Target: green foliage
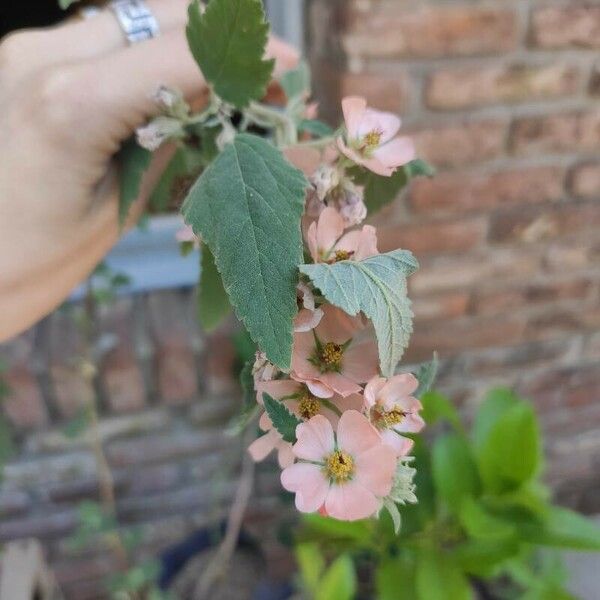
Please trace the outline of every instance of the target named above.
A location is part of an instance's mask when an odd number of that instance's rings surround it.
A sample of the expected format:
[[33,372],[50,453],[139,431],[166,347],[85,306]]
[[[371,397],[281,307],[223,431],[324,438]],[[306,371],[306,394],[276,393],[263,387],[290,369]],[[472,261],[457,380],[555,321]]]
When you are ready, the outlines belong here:
[[420,398],[425,394],[430,391],[435,381],[439,364],[437,354],[435,351],[432,359],[430,362],[421,364],[415,376],[420,384],[415,393],[415,397]]
[[304,204],[305,179],[301,172],[291,166],[277,149],[261,138],[246,134],[239,134],[203,173],[191,189],[182,209],[185,220],[206,243],[215,257],[215,262],[232,305],[251,336],[274,364],[286,370],[290,366],[292,341],[292,321],[297,311],[296,298],[297,266],[302,260],[300,220]]
[[254,359],[250,358],[244,364],[240,372],[240,385],[243,395],[241,412],[233,417],[227,428],[228,435],[237,435],[242,431],[253,421],[260,411],[260,407],[256,401],[256,393],[254,387],[253,369]]
[[350,600],[354,597],[356,590],[356,576],[352,560],[349,556],[344,554],[338,557],[325,572],[320,582],[315,595],[315,600]]
[[200,324],[207,333],[215,330],[231,312],[231,306],[220,275],[216,267],[213,256],[208,247],[203,246],[201,253],[201,265],[198,301],[198,315]]
[[267,60],[263,58],[268,36],[269,28],[260,0],[211,0],[202,15],[198,2],[191,2],[188,13],[187,38],[190,49],[206,80],[221,99],[239,108],[247,106],[249,102],[263,97],[273,72],[274,60]]
[[321,577],[325,569],[325,561],[317,543],[303,543],[296,546],[295,551],[296,562],[297,561],[304,586],[313,597],[318,589]]
[[538,424],[530,404],[505,388],[489,391],[476,415],[472,430],[468,435],[458,420],[458,414],[448,399],[436,392],[427,392],[422,396],[427,422],[452,425],[451,432],[445,426],[428,445],[423,437],[416,439],[414,449],[418,505],[402,507],[402,531],[395,536],[393,522],[387,516],[376,521],[345,523],[313,515],[306,519],[298,538],[340,554],[350,554],[363,565],[372,565],[377,600],[456,600],[476,598],[473,581],[485,589],[485,597],[518,598],[529,600],[571,599],[565,588],[560,562],[548,558],[547,548],[600,551],[600,528],[575,512],[552,505],[547,490],[540,480],[540,441]]
[[304,132],[308,133],[317,138],[323,138],[331,136],[334,134],[334,130],[327,124],[317,119],[302,119],[299,123],[298,127],[300,132]]
[[296,68],[285,71],[280,77],[279,81],[289,101],[304,97],[310,93],[311,89],[311,76],[309,67],[305,61],[301,61]]
[[134,136],[122,145],[117,158],[120,165],[120,187],[119,210],[119,220],[121,225],[123,225],[135,200],[139,197],[142,177],[149,166],[152,157],[152,153],[138,145]]
[[303,265],[299,268],[303,274],[307,275],[328,301],[353,316],[362,311],[372,322],[377,336],[381,370],[384,376],[392,376],[412,333],[412,319],[413,315],[407,295],[407,277],[417,270],[419,264],[410,252],[402,250],[396,250],[386,254],[382,254],[360,261],[343,261],[332,264],[319,264]]
[[80,1],[81,0],[58,0],[58,3],[61,9],[66,10],[72,5]]
[[296,442],[296,427],[303,422],[289,411],[283,403],[274,399],[269,395],[265,393],[263,395],[264,407],[275,428],[281,435],[284,441],[292,443]]

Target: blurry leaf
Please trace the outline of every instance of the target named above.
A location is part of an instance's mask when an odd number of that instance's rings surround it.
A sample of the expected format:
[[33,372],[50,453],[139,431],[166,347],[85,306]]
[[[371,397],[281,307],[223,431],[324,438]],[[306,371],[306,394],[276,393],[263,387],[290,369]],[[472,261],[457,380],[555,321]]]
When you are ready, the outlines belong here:
[[473,441],[476,447],[480,447],[487,439],[490,431],[501,415],[509,409],[519,403],[520,400],[511,390],[503,388],[497,388],[488,392],[482,404],[477,411],[472,429]]
[[246,361],[240,373],[240,385],[242,389],[243,397],[243,405],[240,413],[233,417],[227,427],[226,431],[228,435],[237,435],[247,427],[254,419],[260,411],[260,407],[256,400],[256,393],[254,389],[254,379],[252,374],[254,359]]
[[149,166],[152,158],[152,153],[138,145],[135,136],[123,143],[123,144],[117,156],[117,160],[120,165],[120,188],[119,211],[119,223],[123,225],[135,200],[139,197],[142,177]]
[[347,555],[342,555],[335,560],[325,573],[320,583],[315,595],[315,600],[352,600],[356,592],[356,576],[352,559]]
[[231,312],[231,306],[226,292],[223,286],[221,276],[215,265],[214,258],[208,247],[203,244],[201,252],[201,267],[198,300],[198,315],[200,323],[205,332],[209,333],[215,330],[226,318]]
[[318,587],[321,576],[325,568],[325,562],[317,543],[300,543],[295,548],[295,557],[300,569],[300,573],[304,584],[310,593],[314,595]]
[[436,491],[444,503],[455,513],[459,512],[462,502],[465,498],[477,496],[480,492],[480,483],[475,462],[468,444],[465,439],[457,434],[451,433],[438,438],[434,445],[432,455],[432,472]]
[[419,386],[414,395],[415,397],[420,398],[424,394],[430,391],[435,381],[439,364],[437,353],[434,352],[432,360],[429,362],[421,364],[416,374],[415,375],[419,383]]
[[423,405],[422,416],[427,425],[433,425],[441,420],[445,420],[452,425],[455,431],[462,432],[463,428],[457,411],[453,404],[447,397],[436,391],[430,391],[423,394],[420,399]]
[[381,370],[384,376],[391,377],[410,339],[413,315],[407,293],[407,277],[418,269],[418,263],[410,252],[403,250],[396,250],[359,261],[344,260],[333,264],[306,264],[299,267],[300,271],[308,277],[328,301],[353,316],[361,312],[373,323],[377,338]]
[[394,558],[385,558],[378,564],[375,575],[377,596],[377,600],[414,600],[416,596],[415,585],[415,568],[414,563],[404,560],[402,555]]
[[459,566],[455,563],[445,554],[437,550],[422,547],[419,552],[416,573],[416,585],[419,600],[471,600],[474,596],[468,580]]
[[271,78],[275,62],[273,59],[264,60],[264,56],[269,30],[261,0],[211,0],[202,15],[198,3],[193,1],[188,10],[188,22],[186,31],[189,47],[205,78],[221,99],[239,108],[244,108],[250,101],[262,99]]
[[308,96],[311,90],[311,76],[309,67],[305,61],[300,61],[297,67],[286,71],[280,76],[279,81],[288,99],[292,100],[299,97]]
[[403,167],[409,179],[420,176],[433,177],[435,174],[435,169],[423,159],[415,159]]
[[364,546],[365,542],[370,539],[372,531],[373,524],[370,520],[351,521],[340,521],[328,517],[324,517],[317,514],[308,514],[303,517],[304,524],[303,531],[308,532],[310,538],[321,537],[325,540],[340,539],[347,539],[356,541],[360,543]]
[[489,512],[478,502],[472,498],[464,498],[460,508],[459,516],[461,524],[469,535],[474,538],[481,539],[505,539],[516,538],[516,530],[514,525],[510,522],[495,516]]
[[520,402],[505,410],[487,429],[487,437],[478,448],[477,459],[482,480],[486,489],[495,493],[513,490],[533,478],[540,468],[541,460],[541,443],[538,423],[532,407],[524,402]]
[[237,359],[244,364],[251,361],[254,362],[257,349],[256,345],[251,338],[246,330],[242,327],[232,336],[232,340],[236,353]]
[[452,552],[455,559],[464,571],[473,575],[486,578],[495,575],[508,559],[517,555],[520,549],[519,543],[515,540],[481,539],[471,539],[453,548]]
[[315,119],[304,119],[300,121],[298,127],[299,131],[308,133],[317,138],[322,138],[331,136],[334,134],[334,130],[329,125],[322,121]]
[[296,427],[303,422],[289,411],[283,403],[274,399],[265,392],[263,395],[264,406],[267,413],[272,422],[273,426],[281,435],[284,441],[292,443],[296,442]]

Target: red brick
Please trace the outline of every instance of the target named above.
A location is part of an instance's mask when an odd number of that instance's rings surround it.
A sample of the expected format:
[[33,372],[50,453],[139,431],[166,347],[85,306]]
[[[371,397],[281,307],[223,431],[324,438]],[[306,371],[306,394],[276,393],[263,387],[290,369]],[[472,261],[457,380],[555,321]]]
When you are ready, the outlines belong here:
[[600,199],[600,162],[580,165],[573,170],[570,176],[569,189],[574,196],[585,199]]
[[512,152],[519,155],[529,155],[536,156],[564,152],[595,152],[600,146],[600,109],[586,112],[566,113],[521,118],[515,121],[512,131],[510,146]]
[[445,253],[467,251],[479,245],[486,235],[487,229],[487,219],[477,217],[458,221],[442,222],[434,222],[419,224],[412,224],[391,228],[379,229],[378,234],[378,246],[381,252],[385,252],[400,248],[411,250],[417,256],[429,253]]
[[453,6],[428,6],[404,8],[395,1],[387,2],[376,1],[362,9],[359,3],[353,3],[348,31],[343,36],[342,45],[348,55],[372,58],[419,57],[437,57],[494,54],[514,49],[518,42],[518,24],[515,11],[510,9],[481,8],[473,5]]
[[534,10],[532,16],[532,24],[531,37],[534,45],[544,48],[566,48],[571,47],[600,48],[600,6],[595,6],[583,4],[572,4],[567,6],[556,6],[542,7]]
[[434,110],[452,110],[501,103],[508,104],[567,96],[576,92],[581,84],[582,75],[576,66],[561,62],[555,62],[550,64],[540,65],[514,64],[506,66],[497,64],[490,64],[486,66],[442,69],[438,70],[430,77],[426,87],[425,96],[427,105]]
[[507,133],[507,122],[503,120],[484,120],[486,121],[472,122],[425,129],[413,133],[409,132],[415,142],[418,155],[438,167],[448,167],[465,166],[499,157],[504,153]]
[[573,233],[583,230],[597,228],[600,224],[600,204],[594,203],[584,203],[580,204],[569,204],[551,208],[531,207],[527,210],[512,211],[495,215],[492,219],[490,231],[490,241],[505,243],[514,242],[535,242]]
[[409,95],[410,83],[407,74],[396,70],[393,75],[373,73],[354,73],[344,72],[339,78],[339,88],[340,98],[353,95],[359,95],[365,97],[369,105],[380,110],[385,110],[400,114],[408,109],[411,100]]
[[551,311],[546,311],[541,315],[531,317],[527,325],[527,336],[531,339],[541,339],[571,335],[575,335],[586,330],[597,330],[600,326],[600,307],[586,307],[575,303],[572,307],[556,309]]
[[552,281],[545,283],[529,284],[519,288],[511,288],[491,289],[487,291],[478,290],[475,294],[472,307],[475,314],[494,314],[512,311],[518,309],[525,309],[531,306],[566,300],[579,300],[587,298],[593,289],[593,283],[588,278],[563,281]]
[[101,368],[101,375],[108,401],[112,409],[117,412],[123,412],[140,409],[145,405],[145,387],[141,369],[137,359],[134,336],[133,323],[134,319],[133,310],[133,304],[131,298],[120,298],[103,314],[99,324],[104,333],[113,336],[114,347],[103,357]]
[[560,167],[531,167],[491,173],[479,172],[441,173],[431,179],[420,178],[413,183],[410,193],[410,203],[415,212],[445,212],[452,213],[479,210],[483,210],[515,204],[528,204],[559,200],[563,194],[564,169]]
[[430,295],[422,297],[414,298],[412,306],[416,321],[426,321],[430,320],[456,318],[465,314],[469,305],[470,294],[462,292],[456,292],[440,295]]

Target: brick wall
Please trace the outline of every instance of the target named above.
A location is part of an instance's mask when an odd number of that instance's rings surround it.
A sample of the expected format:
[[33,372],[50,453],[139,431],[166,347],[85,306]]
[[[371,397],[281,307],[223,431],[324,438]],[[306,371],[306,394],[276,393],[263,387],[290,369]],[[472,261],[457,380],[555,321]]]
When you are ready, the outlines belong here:
[[439,385],[464,405],[467,415],[486,387],[497,384],[515,386],[535,402],[547,435],[548,477],[564,501],[586,511],[600,511],[600,251],[600,3],[544,0],[496,0],[474,2],[465,0],[311,0],[309,8],[310,51],[322,113],[334,122],[339,119],[339,99],[346,94],[364,94],[373,106],[402,114],[405,130],[415,137],[420,154],[439,169],[435,179],[415,181],[409,192],[377,217],[382,250],[402,246],[415,252],[423,266],[410,283],[417,320],[408,360],[426,359],[436,348],[444,360]]

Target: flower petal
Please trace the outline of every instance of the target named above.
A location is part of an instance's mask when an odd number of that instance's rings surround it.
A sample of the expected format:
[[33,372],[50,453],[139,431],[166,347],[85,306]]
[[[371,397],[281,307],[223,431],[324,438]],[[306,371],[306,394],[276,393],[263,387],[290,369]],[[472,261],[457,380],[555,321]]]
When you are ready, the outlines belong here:
[[337,441],[338,447],[356,457],[371,448],[381,444],[381,439],[379,434],[376,429],[372,426],[365,416],[359,412],[354,410],[348,410],[341,415],[337,430]]
[[266,458],[276,446],[279,440],[277,432],[275,430],[271,430],[257,439],[248,446],[248,451],[254,461],[259,462]]
[[395,404],[399,403],[404,398],[411,395],[418,387],[419,383],[415,376],[411,372],[394,376],[388,379],[387,383],[380,392],[379,397],[380,401],[384,404],[386,410],[391,410]]
[[388,429],[381,432],[381,436],[384,443],[388,445],[394,449],[398,457],[405,456],[411,451],[414,444],[413,440],[400,435],[396,432],[397,428],[394,429]]
[[404,165],[408,163],[416,158],[416,152],[413,140],[407,137],[398,137],[384,144],[376,149],[373,153],[373,157],[378,160],[387,167],[395,168]]
[[320,340],[324,343],[330,342],[342,344],[355,336],[358,331],[362,330],[364,326],[360,317],[353,317],[349,315],[342,310],[329,304],[325,304],[321,306],[324,316],[315,331]]
[[344,354],[342,362],[342,373],[351,380],[357,383],[364,383],[368,381],[380,371],[378,365],[379,359],[376,345],[373,340],[366,340],[363,342],[351,344]]
[[335,372],[329,372],[329,373],[318,374],[318,380],[323,384],[336,393],[344,397],[361,392],[362,388],[356,383],[342,374]]
[[347,132],[350,139],[359,137],[358,128],[364,116],[367,105],[365,98],[356,96],[342,98],[342,109]]
[[297,442],[293,445],[294,454],[299,458],[307,460],[320,461],[334,450],[334,438],[332,425],[327,418],[321,415],[317,415],[307,421],[298,425],[296,429]]
[[293,452],[292,444],[284,441],[280,440],[277,447],[278,455],[278,462],[279,466],[283,469],[292,465],[295,460],[295,456]]
[[401,124],[400,118],[395,114],[388,112],[379,111],[368,107],[364,112],[363,117],[358,128],[358,137],[362,138],[369,133],[374,132],[381,132],[380,145],[384,144],[393,138],[399,131]]
[[344,220],[337,210],[328,206],[320,214],[317,222],[316,231],[317,250],[319,258],[323,256],[327,257],[329,253],[333,248],[338,239],[342,236],[345,228]]
[[416,413],[412,413],[405,416],[403,420],[397,425],[393,428],[397,431],[407,433],[417,433],[421,431],[425,426],[425,422],[419,414]]
[[325,509],[328,515],[334,518],[342,520],[351,521],[367,518],[374,514],[380,508],[380,501],[367,489],[354,480],[341,485],[331,485],[325,501]]
[[355,480],[378,497],[385,497],[390,492],[396,467],[396,453],[394,448],[382,443],[360,454],[355,457],[355,465],[356,469]]
[[296,463],[284,469],[281,474],[281,482],[284,489],[296,493],[295,501],[297,509],[302,512],[314,512],[322,506],[325,500],[329,487],[329,483],[317,465],[302,463]]
[[299,311],[294,320],[294,332],[309,332],[317,326],[323,317],[323,311],[319,308],[312,310],[304,308]]

